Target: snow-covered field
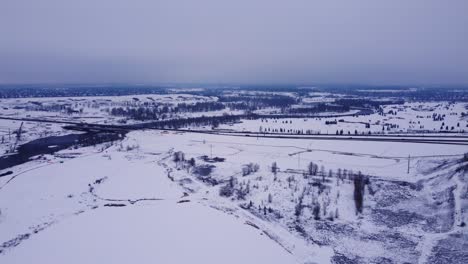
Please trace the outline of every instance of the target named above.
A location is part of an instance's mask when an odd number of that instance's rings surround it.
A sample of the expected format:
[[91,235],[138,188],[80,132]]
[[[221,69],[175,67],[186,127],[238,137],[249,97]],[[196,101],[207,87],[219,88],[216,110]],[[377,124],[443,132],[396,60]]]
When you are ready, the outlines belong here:
[[[42,263],[100,263],[104,262],[125,263],[136,261],[140,263],[182,263],[186,262],[237,263],[241,260],[251,263],[262,261],[270,263],[293,263],[293,257],[258,231],[245,224],[242,219],[237,219],[213,209],[199,201],[188,203],[177,203],[184,199],[182,190],[168,179],[162,167],[156,164],[163,154],[138,152],[130,153],[117,151],[116,147],[103,152],[90,148],[82,149],[76,158],[61,163],[62,159],[50,157],[46,160],[31,162],[15,169],[15,175],[13,180],[1,178],[0,200],[2,213],[0,217],[1,251],[0,259],[2,263],[28,263],[32,261]],[[111,207],[115,204],[125,204],[127,207]]]
[[[219,128],[241,131],[276,133],[290,133],[297,134],[297,132],[315,134],[336,134],[337,131],[343,131],[343,134],[366,134],[370,133],[375,134],[408,133],[427,133],[450,132],[461,132],[468,133],[468,116],[462,117],[460,113],[466,113],[468,104],[464,103],[450,103],[446,102],[426,103],[416,103],[414,102],[401,105],[389,105],[383,106],[383,114],[375,113],[370,115],[346,116],[327,118],[267,118],[252,120],[245,120],[236,124],[224,124]],[[340,113],[329,113],[325,112],[317,115],[331,115]],[[348,114],[354,114],[355,112],[350,111]]]
[[[467,164],[462,158],[467,146],[377,142],[361,142],[260,138],[174,132],[140,131],[128,133],[124,140],[104,149],[100,146],[66,150],[9,169],[14,173],[0,178],[0,263],[100,263],[104,262],[125,263],[349,263],[353,261],[369,263],[423,263],[450,259],[452,263],[462,263],[467,258],[466,245],[467,175],[458,169]],[[354,198],[355,178],[359,171],[366,179],[362,213],[357,214]],[[311,162],[316,166],[316,172],[308,173]]]
[[[219,129],[268,133],[315,134],[384,134],[407,133],[413,134],[430,133],[468,133],[468,104],[463,102],[442,102],[407,102],[403,104],[396,104],[382,105],[380,111],[367,109],[363,111],[371,114],[361,114],[361,108],[338,112],[329,111],[310,113],[309,117],[299,118],[277,118],[278,115],[285,115],[280,107],[262,107],[251,111],[264,117],[259,119],[246,119],[234,124],[220,124]],[[153,119],[141,120],[134,119],[130,116],[111,114],[112,109],[137,110],[147,109],[151,110],[177,106],[178,104],[215,103],[220,99],[215,96],[204,96],[185,93],[176,94],[159,94],[127,96],[32,98],[21,98],[1,99],[0,117],[13,118],[30,118],[63,122],[81,122],[101,124],[128,124],[154,121]],[[286,93],[242,91],[227,91],[222,95],[228,98],[248,95],[252,97],[256,95],[271,96],[275,95],[298,99],[299,103],[290,105],[290,109],[303,108],[309,108],[319,103],[329,103],[333,105],[334,100],[342,96],[325,93],[312,93],[308,96],[298,97],[293,93]],[[226,106],[225,109],[194,112],[174,112],[159,114],[158,120],[208,116],[221,116],[226,114],[237,115],[245,114],[246,110],[235,110]],[[5,136],[11,131],[18,129],[19,124],[0,120],[0,135]],[[267,115],[275,115],[275,118],[268,118]],[[55,133],[61,129],[52,129]],[[34,138],[31,134],[29,139]]]
[[[104,124],[117,124],[126,118],[110,115],[109,110],[116,107],[129,108],[143,107],[150,104],[171,105],[175,105],[179,103],[193,104],[199,102],[214,102],[218,98],[200,96],[188,94],[150,94],[146,95],[116,96],[95,96],[73,97],[55,97],[33,98],[13,98],[0,100],[1,110],[1,116],[13,118],[35,118],[47,120],[60,121],[82,122]],[[223,113],[208,113],[214,115]],[[128,122],[135,122],[131,120],[125,120]],[[74,110],[71,113],[68,109]],[[192,116],[188,112],[187,116]]]
[[[339,140],[330,137],[319,141],[324,134],[356,135],[375,140],[382,134],[395,142],[402,134],[428,138],[427,133],[432,135],[463,136],[468,132],[468,104],[461,102],[407,102],[401,105],[393,98],[390,104],[373,107],[365,103],[360,107],[336,107],[335,101],[351,96],[321,92],[308,93],[230,90],[211,96],[198,88],[157,95],[0,99],[0,153],[15,153],[17,146],[39,138],[76,133],[63,129],[60,123],[33,122],[24,118],[58,122],[81,122],[101,124],[139,123],[152,120],[137,119],[130,111],[154,111],[147,115],[159,120],[206,116],[239,115],[252,112],[264,118],[245,118],[236,123],[192,123],[175,131],[142,130],[129,132],[120,140],[100,144],[90,142],[48,155],[33,156],[28,162],[0,171],[0,263],[130,263],[404,263],[468,263],[468,233],[466,229],[468,198],[466,145],[459,144],[465,137],[459,137],[449,144],[416,143]],[[310,117],[286,118],[294,108],[304,108]],[[330,111],[314,112],[314,106],[325,104],[331,105]],[[231,131],[260,133],[267,137],[246,136]],[[198,103],[204,105],[191,112],[187,106]],[[213,133],[196,133],[187,129],[215,131]],[[112,112],[113,108],[128,111],[125,115]],[[390,98],[370,98],[376,103]],[[167,108],[182,105],[181,111]],[[281,100],[290,101],[282,106]],[[294,138],[287,134],[302,135]]]

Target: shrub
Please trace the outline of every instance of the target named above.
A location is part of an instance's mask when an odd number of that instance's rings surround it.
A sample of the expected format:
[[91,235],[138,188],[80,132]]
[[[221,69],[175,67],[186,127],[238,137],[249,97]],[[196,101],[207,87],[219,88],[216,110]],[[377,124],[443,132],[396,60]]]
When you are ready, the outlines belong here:
[[226,197],[230,197],[232,196],[234,192],[234,189],[229,183],[225,185],[220,188],[220,193],[219,191],[220,196]]
[[195,167],[194,168],[193,173],[199,176],[208,176],[210,175],[212,171],[215,166],[211,165],[200,165]]

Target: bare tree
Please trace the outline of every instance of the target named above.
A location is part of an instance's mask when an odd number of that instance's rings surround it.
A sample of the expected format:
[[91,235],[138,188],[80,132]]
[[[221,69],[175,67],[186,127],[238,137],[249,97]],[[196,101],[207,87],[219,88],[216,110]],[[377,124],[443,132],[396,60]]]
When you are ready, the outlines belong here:
[[320,204],[318,202],[314,202],[312,206],[312,210],[314,217],[315,220],[320,220]]
[[326,175],[325,171],[325,167],[322,165],[321,166],[320,173],[322,177],[322,182],[325,182],[325,175]]
[[278,171],[278,167],[276,162],[273,162],[271,167],[271,171],[276,175],[277,171]]
[[365,178],[360,171],[359,171],[357,175],[355,175],[353,180],[354,184],[354,197],[356,210],[356,214],[362,213],[363,208],[364,190],[365,185],[366,181]]
[[318,165],[313,163],[314,162],[310,162],[308,166],[308,169],[309,175],[316,175],[318,170]]
[[303,207],[303,200],[304,196],[302,193],[300,197],[299,195],[298,201],[295,207],[295,215],[298,219],[301,216]]

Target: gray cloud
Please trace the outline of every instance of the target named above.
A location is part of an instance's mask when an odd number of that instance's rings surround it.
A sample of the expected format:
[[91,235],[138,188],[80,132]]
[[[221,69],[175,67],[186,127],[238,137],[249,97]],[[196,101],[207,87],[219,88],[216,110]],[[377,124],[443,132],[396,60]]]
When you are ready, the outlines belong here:
[[309,83],[320,82],[349,83],[468,84],[468,2],[463,0],[442,1],[436,0],[376,0],[342,1],[295,0],[291,1],[241,0],[233,1],[211,0],[170,0],[166,1],[150,0],[82,0],[78,1],[56,0],[3,0],[0,5],[0,82],[198,82]]

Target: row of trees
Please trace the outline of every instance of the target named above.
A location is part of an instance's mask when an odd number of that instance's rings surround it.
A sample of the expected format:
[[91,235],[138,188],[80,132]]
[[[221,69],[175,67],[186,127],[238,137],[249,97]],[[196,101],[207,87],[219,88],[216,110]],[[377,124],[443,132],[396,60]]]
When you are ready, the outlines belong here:
[[348,105],[330,104],[320,103],[313,106],[314,107],[300,108],[295,108],[285,109],[284,112],[294,114],[310,114],[324,112],[346,112],[350,110],[350,106]]
[[142,106],[138,107],[129,107],[125,108],[121,107],[115,107],[110,109],[109,112],[111,115],[118,116],[122,116],[127,117],[131,119],[144,121],[145,120],[155,120],[166,119],[170,114],[187,113],[203,112],[223,110],[225,107],[222,103],[214,102],[198,102],[194,104],[179,103],[175,106],[163,105],[151,107],[146,107]]
[[134,128],[148,128],[171,129],[178,129],[182,128],[191,127],[210,126],[214,128],[218,127],[221,123],[228,123],[239,122],[242,116],[238,116],[234,115],[225,114],[220,116],[206,116],[187,118],[182,118],[162,120],[149,123],[129,125],[129,127]]
[[155,86],[144,86],[140,85],[136,86],[122,85],[114,85],[102,86],[88,85],[90,86],[82,85],[62,85],[64,84],[56,85],[49,84],[45,86],[41,85],[1,85],[0,94],[0,98],[13,98],[36,97],[65,97],[88,96],[120,96],[125,95],[148,94],[160,94],[166,91],[164,88]]
[[23,109],[27,111],[35,111],[54,112],[58,112],[66,114],[82,113],[84,108],[80,108],[77,110],[72,107],[71,104],[65,104],[61,103],[55,104],[43,104],[39,102],[29,102],[32,104],[23,106],[16,106],[12,108],[17,109]]
[[231,109],[240,110],[255,110],[269,107],[282,108],[286,108],[298,102],[296,98],[288,96],[282,95],[265,95],[258,94],[250,96],[248,95],[228,96],[220,96],[218,101],[220,102],[227,103]]

